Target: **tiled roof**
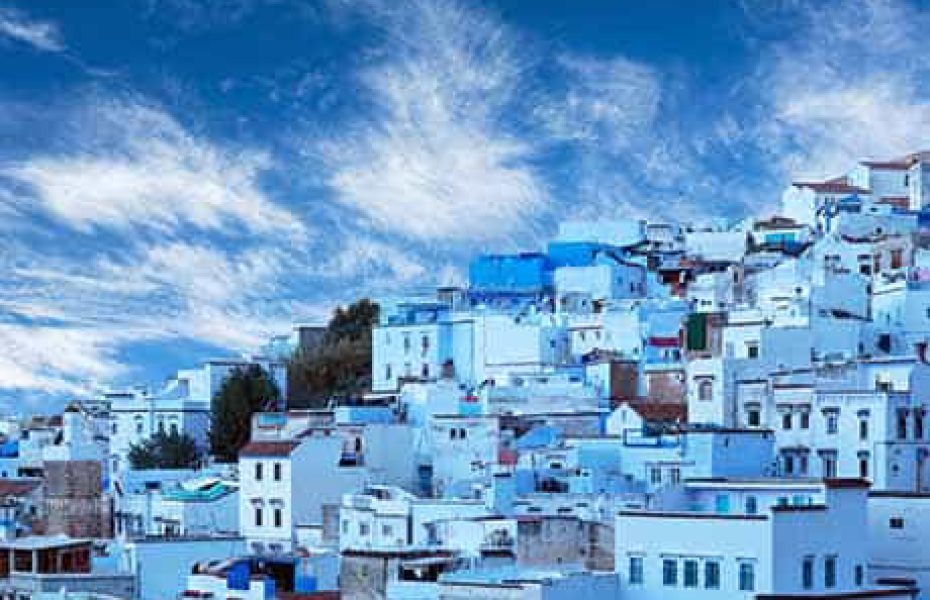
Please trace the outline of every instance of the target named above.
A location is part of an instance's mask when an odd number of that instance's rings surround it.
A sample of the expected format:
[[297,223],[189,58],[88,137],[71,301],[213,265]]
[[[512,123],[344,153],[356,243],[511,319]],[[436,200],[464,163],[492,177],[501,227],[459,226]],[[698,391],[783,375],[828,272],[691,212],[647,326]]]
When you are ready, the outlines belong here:
[[905,170],[909,169],[909,163],[904,159],[899,160],[883,161],[862,161],[861,164],[874,169],[887,170]]
[[795,182],[791,185],[801,188],[808,188],[820,193],[834,193],[841,194],[845,193],[854,194],[869,194],[869,190],[848,184],[844,181],[836,180],[837,181],[817,182]]
[[239,457],[263,457],[261,456],[284,457],[289,456],[300,444],[294,441],[253,441],[242,448],[239,452]]
[[786,217],[776,215],[771,217],[768,219],[756,221],[755,225],[755,229],[799,229],[804,227],[804,225],[798,223],[793,219]]
[[901,157],[888,160],[876,161],[860,161],[862,165],[872,168],[884,170],[908,170],[914,163],[921,162],[930,162],[930,151],[925,150],[911,153]]
[[40,486],[41,482],[37,480],[22,480],[0,479],[0,497],[13,497],[22,496],[31,493]]
[[636,413],[646,421],[657,422],[685,422],[687,419],[687,405],[681,403],[661,402],[640,401],[626,402]]
[[885,196],[876,201],[876,202],[880,204],[885,204],[890,205],[901,208],[908,208],[910,204],[910,200],[908,196]]

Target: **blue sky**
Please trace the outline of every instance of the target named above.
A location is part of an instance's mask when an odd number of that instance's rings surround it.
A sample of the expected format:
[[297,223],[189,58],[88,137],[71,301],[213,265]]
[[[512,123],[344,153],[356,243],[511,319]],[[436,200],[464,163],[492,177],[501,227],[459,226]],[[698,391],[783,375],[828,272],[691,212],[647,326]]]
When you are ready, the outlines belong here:
[[790,178],[835,175],[857,158],[895,156],[930,145],[929,8],[901,1],[859,0],[837,3],[752,0],[725,2],[351,0],[0,0],[0,404],[31,410],[112,384],[156,382],[202,358],[245,352],[296,322],[322,322],[336,302],[461,281],[469,257],[478,252],[535,248],[553,233],[559,219],[641,217],[687,220],[771,213]]

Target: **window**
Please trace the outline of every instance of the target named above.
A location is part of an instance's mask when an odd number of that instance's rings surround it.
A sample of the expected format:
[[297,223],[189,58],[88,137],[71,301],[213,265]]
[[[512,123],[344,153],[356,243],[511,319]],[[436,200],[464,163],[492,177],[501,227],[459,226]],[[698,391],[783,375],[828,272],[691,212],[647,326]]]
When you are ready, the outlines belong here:
[[388,524],[384,524],[383,526],[382,524],[382,533],[383,537],[388,538],[390,538],[393,534],[393,528],[392,526]]
[[629,556],[629,584],[639,585],[643,584],[644,578],[643,557],[639,556]]
[[746,514],[752,515],[757,514],[758,510],[758,502],[755,496],[747,496],[745,504],[745,510]]
[[117,434],[118,429],[117,427],[117,423],[114,421],[111,426],[111,432],[113,435]]
[[283,521],[282,508],[275,508],[273,512],[273,521],[274,527],[278,528],[282,527]]
[[720,585],[720,565],[718,561],[714,560],[707,560],[704,565],[705,589],[719,589]]
[[757,427],[761,425],[761,420],[760,411],[757,409],[750,409],[747,414],[747,425],[751,427]]
[[403,337],[403,346],[405,354],[409,354],[411,347],[411,338],[409,333],[405,333]]
[[263,523],[263,512],[261,507],[256,507],[254,513],[255,527],[261,527]]
[[263,477],[263,466],[261,462],[257,462],[255,466],[254,472],[256,481],[261,481]]
[[808,463],[808,456],[802,453],[799,457],[799,467],[798,471],[799,475],[807,475],[809,466]]
[[836,478],[836,457],[833,455],[824,455],[822,458],[822,474],[824,478]]
[[794,459],[792,455],[788,454],[783,456],[783,469],[785,475],[792,475],[794,470]]
[[369,535],[370,531],[370,527],[368,523],[359,523],[359,535],[365,537]]
[[715,509],[718,514],[728,514],[730,511],[730,498],[728,494],[718,494],[715,499]]
[[282,477],[282,467],[281,463],[276,462],[273,466],[273,479],[276,481],[280,481]]
[[341,526],[342,535],[343,534],[348,534],[349,526],[349,521],[347,520],[343,520]]
[[430,371],[428,363],[423,363],[421,367],[421,374],[422,378],[428,378],[429,376]]
[[904,527],[904,519],[901,517],[891,517],[889,520],[889,527],[892,529],[902,530]]
[[897,414],[897,437],[899,440],[903,440],[907,439],[907,409],[898,409]]
[[143,416],[136,416],[134,419],[135,424],[135,428],[136,434],[143,434]]
[[457,438],[457,429],[455,428],[450,428],[449,433],[449,437],[452,441],[453,440]]
[[755,591],[754,563],[742,562],[739,566],[739,578],[738,585],[740,591]]
[[824,587],[829,589],[836,587],[836,566],[837,556],[829,556],[824,558]]
[[701,401],[711,401],[713,398],[713,382],[706,379],[701,381],[698,386],[698,399]]
[[805,556],[802,563],[802,587],[807,590],[812,589],[814,580],[814,556]]
[[175,422],[171,422],[169,426],[169,432],[171,436],[177,436],[179,433],[179,428],[177,423]]
[[785,430],[791,430],[792,426],[792,414],[789,412],[787,412],[782,415],[782,428]]
[[838,430],[838,414],[832,411],[825,414],[826,426],[826,432],[829,434],[836,434]]
[[854,581],[856,586],[860,587],[864,585],[864,569],[862,565],[856,565],[854,569]]
[[924,435],[924,418],[925,416],[924,409],[917,409],[914,414],[914,435],[915,439],[919,440],[923,439]]
[[758,343],[754,342],[749,342],[751,343],[747,343],[747,355],[749,359],[755,359],[759,357],[759,348]]
[[650,467],[650,480],[653,485],[661,484],[662,479],[661,472],[661,468],[657,467]]
[[392,367],[390,364],[386,364],[388,365],[385,365],[385,372],[384,376],[385,380],[391,380],[392,376]]
[[663,586],[677,586],[677,560],[668,558],[663,560]]
[[694,559],[685,559],[683,567],[683,586],[693,588],[698,587],[698,561]]
[[903,265],[903,251],[900,249],[893,249],[890,253],[890,267],[893,269],[900,269]]
[[810,413],[805,411],[800,413],[800,428],[804,430],[809,429],[810,425]]
[[859,477],[866,480],[869,476],[869,459],[867,455],[859,457]]
[[867,419],[861,419],[859,422],[859,440],[863,441],[867,440],[869,435],[869,424]]
[[672,485],[676,485],[680,483],[681,476],[681,472],[679,467],[673,467],[669,469],[669,480]]
[[425,356],[430,348],[430,338],[426,335],[422,335],[421,341],[422,355]]

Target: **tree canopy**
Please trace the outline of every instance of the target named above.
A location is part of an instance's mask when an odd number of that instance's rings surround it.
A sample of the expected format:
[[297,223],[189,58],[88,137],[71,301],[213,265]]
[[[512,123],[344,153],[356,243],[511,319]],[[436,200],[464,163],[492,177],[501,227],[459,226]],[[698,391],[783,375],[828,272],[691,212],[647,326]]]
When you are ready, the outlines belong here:
[[199,463],[200,455],[194,439],[187,435],[176,432],[167,433],[160,431],[153,436],[139,444],[134,444],[130,446],[128,458],[133,469],[141,470],[154,469],[186,469],[195,468]]
[[371,328],[378,323],[379,308],[377,304],[368,299],[361,299],[344,308],[340,306],[334,311],[320,343],[307,351],[298,350],[289,362],[288,369],[289,404],[294,407],[313,408],[325,407],[331,398],[354,398],[370,390],[371,384]]
[[236,368],[230,373],[214,396],[212,402],[212,414],[210,434],[211,452],[218,462],[237,462],[239,450],[251,439],[251,421],[253,413],[262,411],[275,410],[280,406],[280,389],[272,378],[262,367],[253,364],[245,368]]

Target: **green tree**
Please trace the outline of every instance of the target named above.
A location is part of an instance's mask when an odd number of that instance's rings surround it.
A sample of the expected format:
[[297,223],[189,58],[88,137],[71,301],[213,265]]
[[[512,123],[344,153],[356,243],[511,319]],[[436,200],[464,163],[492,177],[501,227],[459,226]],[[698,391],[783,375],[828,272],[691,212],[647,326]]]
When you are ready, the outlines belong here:
[[131,445],[128,458],[133,469],[141,470],[152,469],[182,469],[195,468],[199,463],[200,455],[194,439],[187,435],[176,432],[166,433],[160,430],[152,437],[138,444]]
[[236,368],[230,373],[212,399],[212,411],[210,435],[211,451],[218,462],[235,462],[238,458],[238,452],[249,441],[251,434],[251,419],[255,412],[275,410],[279,407],[280,393],[277,385],[268,373],[258,365],[250,365],[245,368]]
[[306,408],[324,408],[332,398],[347,398],[356,397],[370,390],[371,384],[371,330],[378,323],[379,309],[377,304],[368,299],[361,299],[345,308],[339,307],[334,311],[319,345],[306,351],[298,351],[290,360],[288,366],[288,389],[290,406]]

